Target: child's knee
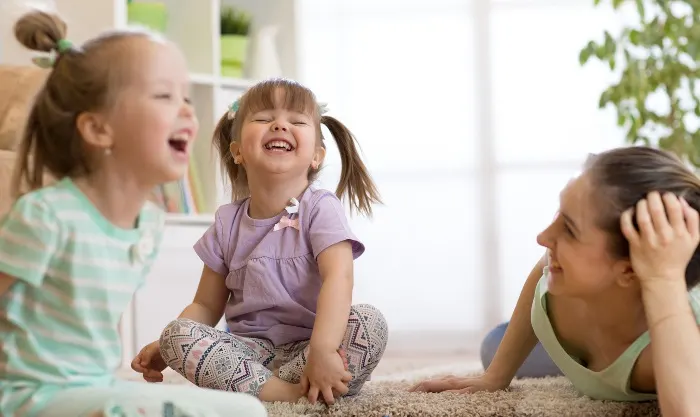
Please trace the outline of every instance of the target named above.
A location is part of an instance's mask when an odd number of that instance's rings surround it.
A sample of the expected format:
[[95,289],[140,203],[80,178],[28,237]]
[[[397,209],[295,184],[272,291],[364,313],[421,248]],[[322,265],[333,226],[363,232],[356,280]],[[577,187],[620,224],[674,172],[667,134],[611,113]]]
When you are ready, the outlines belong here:
[[167,343],[170,338],[185,335],[191,334],[192,329],[200,324],[192,320],[184,318],[179,318],[170,322],[164,329],[161,333],[160,338],[159,338],[161,346]]
[[352,318],[353,315],[361,317],[362,321],[366,323],[370,327],[378,329],[385,332],[388,330],[388,324],[382,312],[374,306],[369,304],[359,304],[351,306],[351,312],[350,317]]
[[379,309],[372,305],[366,304],[359,304],[351,306],[350,320],[360,320],[360,322],[365,324],[366,330],[369,334],[370,339],[375,343],[375,348],[376,352],[371,352],[382,356],[388,341],[388,324],[383,314]]
[[362,317],[364,321],[371,325],[375,327],[387,328],[387,323],[385,318],[382,312],[376,307],[372,305],[368,304],[359,304],[351,306],[350,316],[354,315]]

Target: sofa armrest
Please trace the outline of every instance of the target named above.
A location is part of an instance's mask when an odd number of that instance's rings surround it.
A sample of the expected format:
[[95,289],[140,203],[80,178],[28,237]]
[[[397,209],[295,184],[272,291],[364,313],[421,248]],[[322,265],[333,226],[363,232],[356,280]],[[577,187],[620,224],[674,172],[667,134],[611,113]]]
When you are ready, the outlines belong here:
[[0,217],[2,217],[9,209],[12,203],[11,190],[11,182],[13,174],[15,155],[16,155],[14,151],[0,150]]

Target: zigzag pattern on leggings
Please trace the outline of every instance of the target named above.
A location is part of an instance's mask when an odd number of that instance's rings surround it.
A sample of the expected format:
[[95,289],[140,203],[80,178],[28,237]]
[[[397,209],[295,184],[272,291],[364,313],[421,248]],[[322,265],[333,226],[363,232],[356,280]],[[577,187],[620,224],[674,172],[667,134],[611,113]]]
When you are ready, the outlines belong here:
[[[291,383],[298,383],[303,375],[309,350],[309,340],[304,340],[275,347],[268,340],[239,337],[187,319],[179,319],[170,323],[162,334],[160,340],[161,354],[167,365],[199,387],[247,393],[257,396],[261,388],[277,369],[280,378]],[[383,315],[375,307],[368,305],[352,306],[344,338],[341,344],[346,353],[349,371],[353,376],[350,382],[348,395],[356,395],[368,379],[383,355],[388,339],[388,327]]]
[[349,319],[343,344],[347,354],[349,371],[353,374],[353,379],[349,385],[350,390],[347,395],[351,396],[357,394],[378,364],[384,352],[388,339],[388,326],[382,314],[374,306],[364,305],[353,306]]
[[250,393],[257,396],[263,384],[272,376],[272,372],[261,364],[270,362],[274,356],[273,350],[264,343],[260,343],[251,339],[246,340],[187,319],[179,319],[168,326],[161,336],[161,353],[166,364],[197,386],[220,390]]

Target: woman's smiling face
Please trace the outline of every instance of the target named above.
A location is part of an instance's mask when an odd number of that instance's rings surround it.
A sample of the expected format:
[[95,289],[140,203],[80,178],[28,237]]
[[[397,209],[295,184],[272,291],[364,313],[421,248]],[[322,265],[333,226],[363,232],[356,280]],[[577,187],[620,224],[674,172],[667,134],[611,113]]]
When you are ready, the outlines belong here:
[[586,297],[594,296],[613,287],[627,270],[628,260],[618,259],[610,252],[609,235],[596,225],[598,210],[593,193],[594,188],[586,172],[568,183],[560,195],[560,206],[557,215],[551,224],[539,234],[537,240],[539,244],[547,248],[549,262],[548,291],[555,295]]

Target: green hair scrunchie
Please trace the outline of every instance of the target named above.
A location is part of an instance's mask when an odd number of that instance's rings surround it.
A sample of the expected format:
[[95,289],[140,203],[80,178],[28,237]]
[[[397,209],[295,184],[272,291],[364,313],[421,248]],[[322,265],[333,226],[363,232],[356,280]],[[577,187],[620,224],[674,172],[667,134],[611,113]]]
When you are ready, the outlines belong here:
[[65,39],[62,39],[57,42],[57,53],[62,54],[70,50],[73,46],[71,42]]

